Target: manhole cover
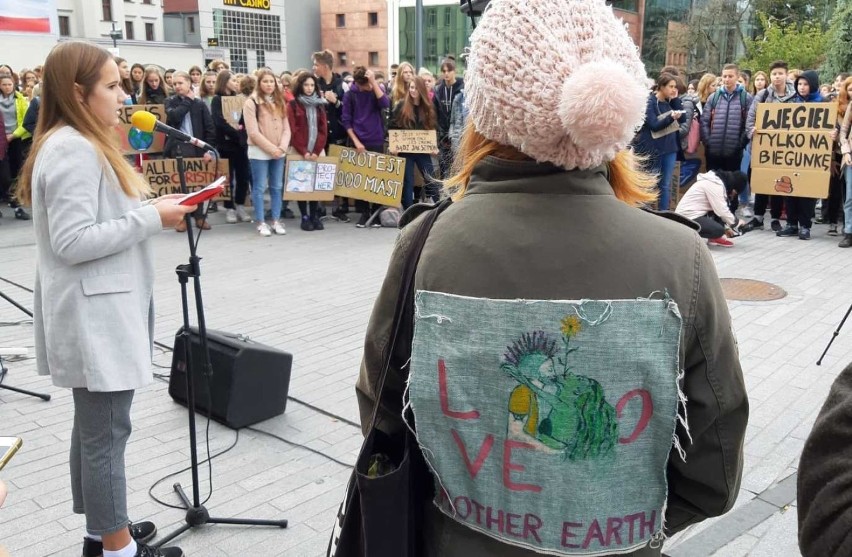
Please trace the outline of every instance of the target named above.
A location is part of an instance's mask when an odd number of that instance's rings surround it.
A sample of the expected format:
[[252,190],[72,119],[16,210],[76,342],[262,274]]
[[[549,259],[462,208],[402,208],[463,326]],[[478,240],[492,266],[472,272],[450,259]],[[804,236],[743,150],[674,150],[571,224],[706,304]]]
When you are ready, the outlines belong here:
[[729,278],[720,279],[724,294],[727,300],[746,301],[768,301],[780,299],[786,297],[787,292],[781,288],[773,284],[767,282],[748,279]]

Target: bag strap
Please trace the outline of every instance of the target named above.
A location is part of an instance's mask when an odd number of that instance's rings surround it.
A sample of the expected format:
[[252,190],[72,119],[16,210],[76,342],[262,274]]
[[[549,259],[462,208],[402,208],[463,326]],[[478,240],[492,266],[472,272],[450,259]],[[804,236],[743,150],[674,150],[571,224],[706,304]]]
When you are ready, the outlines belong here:
[[[440,214],[452,203],[452,199],[448,198],[429,210],[417,229],[414,233],[404,264],[391,332],[391,336],[383,354],[382,369],[375,394],[375,403],[370,423],[369,431],[375,427],[382,394],[394,351],[398,342],[406,316],[413,302],[414,278],[421,253],[432,227]],[[340,504],[335,524],[341,523],[342,519],[349,511],[355,489],[355,476],[354,472],[350,477],[345,498]],[[335,545],[335,533],[334,528],[329,539],[326,556],[331,557]]]
[[404,263],[390,337],[383,354],[382,369],[375,391],[375,402],[372,416],[370,422],[369,431],[375,427],[382,396],[387,376],[395,350],[405,323],[405,317],[413,303],[414,285],[414,278],[421,254],[432,227],[440,214],[452,204],[452,198],[447,198],[429,211],[415,232],[406,255]]

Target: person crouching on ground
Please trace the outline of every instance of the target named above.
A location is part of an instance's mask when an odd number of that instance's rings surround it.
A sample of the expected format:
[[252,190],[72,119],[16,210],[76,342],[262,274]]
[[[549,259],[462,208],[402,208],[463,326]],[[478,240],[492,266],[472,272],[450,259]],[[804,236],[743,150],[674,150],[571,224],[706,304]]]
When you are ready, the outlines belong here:
[[717,170],[698,175],[697,181],[683,196],[675,209],[676,213],[693,220],[700,225],[699,236],[708,239],[708,244],[731,248],[734,244],[728,238],[737,235],[736,231],[746,223],[742,220],[738,220],[729,208],[729,202],[747,188],[747,176],[739,171],[725,171]]

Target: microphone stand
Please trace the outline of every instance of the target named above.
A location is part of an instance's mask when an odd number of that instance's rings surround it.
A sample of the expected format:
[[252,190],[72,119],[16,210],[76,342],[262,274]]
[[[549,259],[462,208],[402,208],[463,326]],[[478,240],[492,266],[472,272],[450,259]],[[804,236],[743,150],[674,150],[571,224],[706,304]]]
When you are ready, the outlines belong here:
[[[8,370],[3,363],[2,354],[0,354],[0,389],[3,389],[39,398],[45,401],[50,401],[52,395],[39,393],[3,384],[2,383]],[[0,291],[0,297],[19,309],[31,318],[33,317],[33,313],[7,295]]]
[[[191,277],[193,284],[201,350],[203,357],[203,375],[209,379],[212,374],[212,366],[209,353],[206,325],[202,299],[200,262],[201,258],[197,254],[197,243],[193,235],[192,220],[188,212],[184,217],[190,253],[189,263],[176,266],[176,273],[180,284],[183,320],[183,326],[177,337],[183,341],[184,359],[186,367],[186,396],[189,424],[191,469],[192,481],[192,501],[189,500],[180,483],[175,483],[173,487],[186,511],[186,523],[156,543],[155,547],[160,547],[192,528],[206,524],[224,524],[274,526],[287,528],[288,520],[269,520],[211,517],[200,500],[195,414],[194,369],[190,338],[189,308],[187,285]],[[183,194],[189,193],[186,183],[184,158],[179,142],[176,149],[176,158],[181,190]]]

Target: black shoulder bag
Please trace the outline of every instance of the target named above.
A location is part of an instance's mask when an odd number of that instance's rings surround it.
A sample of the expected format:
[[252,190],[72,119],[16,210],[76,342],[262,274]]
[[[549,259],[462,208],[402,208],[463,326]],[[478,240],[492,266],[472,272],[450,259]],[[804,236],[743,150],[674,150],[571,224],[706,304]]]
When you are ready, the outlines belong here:
[[[409,354],[413,331],[414,278],[420,256],[432,226],[438,217],[453,201],[446,199],[428,212],[415,232],[404,264],[390,338],[384,354],[374,408],[369,427],[347,487],[345,499],[341,504],[327,551],[327,557],[415,557],[422,546],[422,514],[425,501],[433,496],[433,482],[415,437],[407,427],[395,434],[389,435],[375,427],[388,371],[397,347],[406,347],[405,353]],[[407,422],[414,424],[409,409]]]

